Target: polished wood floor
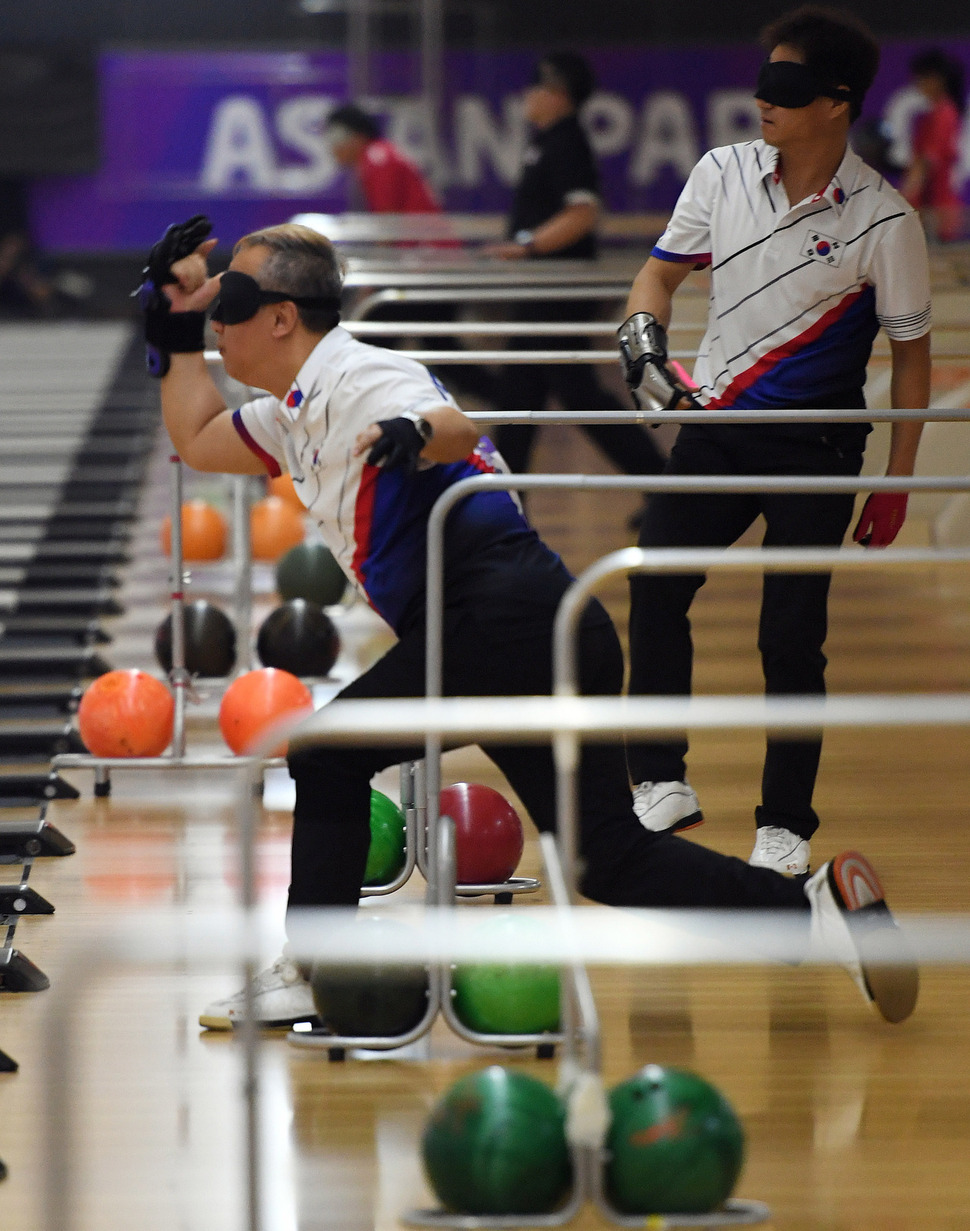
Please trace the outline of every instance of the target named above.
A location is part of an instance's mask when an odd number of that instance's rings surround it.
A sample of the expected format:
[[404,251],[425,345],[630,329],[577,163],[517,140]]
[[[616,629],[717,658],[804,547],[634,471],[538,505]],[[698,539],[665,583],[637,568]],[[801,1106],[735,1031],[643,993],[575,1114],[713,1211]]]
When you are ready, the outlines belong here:
[[[964,1231],[970,1223],[970,967],[925,970],[919,1011],[904,1026],[888,1027],[870,1013],[841,971],[792,968],[597,970],[593,979],[605,1030],[607,1080],[615,1083],[649,1061],[692,1067],[717,1084],[734,1104],[746,1126],[749,1153],[738,1193],[770,1202],[775,1231]],[[228,966],[205,972],[126,968],[95,984],[77,1005],[73,1026],[80,1059],[71,1079],[80,1166],[72,1203],[83,1231],[234,1231],[244,1225],[240,1048],[231,1037],[202,1033],[195,1020],[206,1001],[234,989],[239,977]],[[418,1163],[418,1138],[431,1103],[461,1072],[498,1061],[553,1079],[554,1065],[503,1052],[474,1050],[438,1027],[426,1061],[380,1060],[333,1065],[273,1038],[265,1047],[263,1117],[269,1158],[267,1231],[362,1231],[397,1227],[400,1210],[427,1201]],[[57,905],[55,917],[21,922],[16,944],[55,979],[68,943],[86,924],[160,904],[193,910],[234,901],[234,807],[225,775],[118,774],[110,800],[92,800],[88,775],[77,775],[83,798],[53,805],[49,815],[79,846],[75,857],[38,864],[31,882]],[[970,910],[970,735],[955,729],[882,731],[875,728],[829,735],[816,798],[823,825],[813,844],[816,861],[850,845],[868,852],[883,873],[892,903],[901,911]],[[835,579],[829,652],[832,692],[970,689],[970,571],[925,569]],[[0,1190],[0,1229],[40,1231],[45,1162],[41,1137],[42,1025],[49,993],[0,997],[0,1046],[21,1061],[20,1074],[0,1078],[0,1154],[11,1170]],[[752,838],[763,741],[753,734],[705,734],[693,742],[690,774],[709,818],[696,839],[746,858]],[[758,692],[761,679],[755,649],[758,581],[725,573],[711,579],[695,605],[698,692]],[[533,518],[575,569],[630,539],[623,525],[637,498],[550,495],[533,499]],[[164,488],[146,500],[146,526],[113,656],[117,665],[150,661],[149,639],[165,595],[164,564],[155,556],[155,522],[164,509]],[[260,893],[281,902],[287,878],[288,815],[267,812],[260,839]],[[537,469],[598,470],[603,466],[577,432],[550,429],[541,440]],[[450,778],[498,781],[483,757],[469,750],[447,758]],[[213,742],[211,698],[193,713],[192,746]],[[372,655],[382,637],[364,620],[350,630],[346,643]],[[224,576],[198,569],[193,587],[226,592]],[[606,596],[621,623],[626,599],[619,583]],[[520,871],[538,871],[536,843],[530,839]],[[926,521],[909,526],[912,542],[927,538]],[[606,1226],[587,1210],[575,1226]]]

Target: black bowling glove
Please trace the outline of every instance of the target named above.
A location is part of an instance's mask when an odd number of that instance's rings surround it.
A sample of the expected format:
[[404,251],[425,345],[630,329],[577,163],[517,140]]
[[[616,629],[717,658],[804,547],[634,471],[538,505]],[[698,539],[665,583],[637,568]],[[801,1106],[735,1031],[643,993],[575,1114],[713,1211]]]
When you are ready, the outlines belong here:
[[368,464],[384,468],[404,467],[408,472],[414,472],[417,468],[419,456],[431,438],[433,429],[427,421],[419,416],[403,416],[392,419],[380,421],[375,425],[381,429],[382,435],[372,447],[367,456]]
[[146,363],[149,374],[160,379],[169,370],[171,354],[204,351],[205,312],[172,312],[171,303],[161,288],[166,284],[173,282],[172,265],[193,253],[212,231],[212,225],[207,216],[199,214],[182,223],[169,226],[162,237],[151,249],[143,272],[143,281],[135,293],[145,317]]

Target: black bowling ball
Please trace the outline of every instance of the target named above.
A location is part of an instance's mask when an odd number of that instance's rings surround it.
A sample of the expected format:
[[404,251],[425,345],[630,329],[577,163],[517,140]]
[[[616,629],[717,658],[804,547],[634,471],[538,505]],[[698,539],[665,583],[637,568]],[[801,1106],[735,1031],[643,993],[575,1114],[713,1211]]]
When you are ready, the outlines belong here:
[[263,665],[288,671],[300,677],[326,676],[336,661],[340,646],[338,634],[332,621],[318,604],[301,598],[290,600],[271,612],[259,629],[257,640],[257,652]]
[[429,985],[428,972],[422,967],[368,965],[331,967],[318,962],[311,968],[311,988],[317,1012],[326,1025],[340,1037],[399,1037],[414,1029],[422,1020],[427,1010]]
[[[236,661],[236,633],[233,624],[221,609],[204,600],[195,600],[184,605],[185,651],[185,665],[190,674],[205,677],[223,677],[230,673]],[[155,655],[162,668],[167,672],[172,669],[172,617],[170,613],[157,628],[154,641]]]

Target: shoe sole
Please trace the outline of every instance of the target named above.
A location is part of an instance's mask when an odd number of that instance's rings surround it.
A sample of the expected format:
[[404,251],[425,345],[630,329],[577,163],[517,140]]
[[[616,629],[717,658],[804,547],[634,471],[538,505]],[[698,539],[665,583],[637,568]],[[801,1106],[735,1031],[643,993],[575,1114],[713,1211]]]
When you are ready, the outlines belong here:
[[219,1031],[228,1031],[232,1029],[232,1024],[228,1017],[222,1016],[206,1015],[204,1014],[199,1017],[198,1022],[199,1026],[206,1030]]
[[[885,903],[882,886],[877,873],[865,857],[856,852],[844,852],[831,862],[828,873],[830,887],[845,916],[857,950],[859,963],[870,999],[884,1020],[895,1025],[907,1019],[915,1009],[919,988],[919,971],[909,946]],[[859,894],[863,884],[874,897],[874,902],[862,901]]]
[[806,876],[810,874],[810,866],[807,866],[792,870],[785,869],[775,864],[758,862],[753,859],[748,859],[749,866],[774,871],[774,872],[787,878],[792,878]]
[[[242,1018],[234,1019],[224,1016],[216,1016],[200,1015],[198,1020],[199,1026],[206,1030],[226,1032],[236,1030],[242,1027],[244,1023]],[[309,1022],[317,1026],[322,1025],[319,1018],[308,1016],[298,1016],[300,1017],[269,1021],[261,1021],[257,1023],[261,1030],[290,1030],[298,1023]]]
[[704,823],[704,818],[702,812],[698,811],[679,820],[664,828],[655,829],[646,824],[638,817],[638,821],[644,829],[651,833],[658,834],[670,834],[682,832],[696,828]]
[[791,878],[805,876],[810,874],[811,869],[809,864],[791,869],[786,869],[776,863],[759,861],[754,854],[748,859],[748,866],[771,870],[786,877]]
[[919,987],[918,967],[900,930],[894,923],[884,925],[856,937],[860,964],[873,1003],[884,1020],[892,1024],[898,1024],[904,1021],[913,1013],[918,999]]

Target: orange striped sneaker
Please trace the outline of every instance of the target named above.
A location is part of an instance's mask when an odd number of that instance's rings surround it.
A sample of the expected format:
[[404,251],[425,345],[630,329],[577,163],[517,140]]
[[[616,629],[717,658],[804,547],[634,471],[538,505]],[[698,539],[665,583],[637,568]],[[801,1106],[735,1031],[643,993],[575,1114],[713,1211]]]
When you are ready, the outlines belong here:
[[915,1008],[918,994],[918,971],[910,950],[887,905],[879,878],[871,863],[859,852],[847,851],[822,866],[804,885],[811,908],[811,955],[820,960],[836,959],[849,973],[863,995],[889,1023],[898,1023],[908,1018]]

